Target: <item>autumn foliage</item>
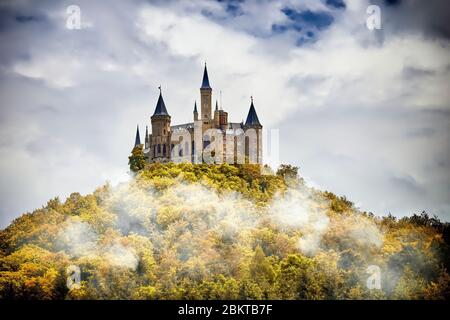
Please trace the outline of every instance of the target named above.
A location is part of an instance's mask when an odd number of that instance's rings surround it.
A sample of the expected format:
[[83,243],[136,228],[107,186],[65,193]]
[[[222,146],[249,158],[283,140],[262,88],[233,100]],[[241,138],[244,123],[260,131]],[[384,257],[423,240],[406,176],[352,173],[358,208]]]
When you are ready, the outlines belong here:
[[[283,165],[276,174],[256,165],[150,164],[142,170],[141,161],[133,158],[134,173],[129,182],[113,187],[106,185],[88,195],[72,194],[63,202],[56,198],[49,201],[45,207],[23,215],[0,233],[0,298],[5,299],[449,299],[449,225],[424,213],[399,219],[392,216],[379,217],[360,210],[346,198],[308,187],[297,175],[297,168]],[[380,268],[381,288],[367,288],[367,267],[374,264]],[[67,282],[68,266],[77,266],[81,272],[80,285],[69,289]]]

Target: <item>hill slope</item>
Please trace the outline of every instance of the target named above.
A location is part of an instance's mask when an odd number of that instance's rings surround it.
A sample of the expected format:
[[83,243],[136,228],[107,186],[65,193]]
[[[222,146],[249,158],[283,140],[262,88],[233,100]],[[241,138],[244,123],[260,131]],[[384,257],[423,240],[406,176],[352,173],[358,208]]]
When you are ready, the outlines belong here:
[[[25,299],[368,299],[447,299],[449,295],[449,229],[447,224],[423,214],[397,220],[392,217],[380,218],[358,210],[348,199],[307,187],[297,176],[296,168],[284,166],[275,174],[262,175],[257,167],[250,165],[232,166],[228,165],[154,164],[140,172],[128,182],[113,188],[107,185],[86,196],[74,193],[62,204],[56,197],[44,207],[21,217],[0,233],[0,298]],[[66,283],[70,270],[80,270],[80,285],[69,288]],[[381,280],[379,290],[376,281],[377,269]]]

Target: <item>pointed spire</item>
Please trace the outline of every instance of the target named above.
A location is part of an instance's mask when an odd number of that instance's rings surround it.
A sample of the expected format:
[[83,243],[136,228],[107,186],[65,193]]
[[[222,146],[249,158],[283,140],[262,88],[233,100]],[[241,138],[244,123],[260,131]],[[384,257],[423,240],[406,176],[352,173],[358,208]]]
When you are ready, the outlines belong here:
[[141,144],[140,137],[139,128],[138,124],[137,127],[135,141],[135,145],[134,145],[135,147]]
[[144,148],[147,148],[149,144],[149,139],[148,130],[148,126],[146,126],[145,136],[144,141],[145,141]]
[[261,126],[253,103],[253,97],[251,97],[251,104],[248,115],[246,120],[245,125],[257,125]]
[[211,89],[209,82],[208,71],[207,73],[206,61],[205,64],[203,78],[201,89]]
[[216,98],[216,102],[215,111],[218,111],[219,110],[218,105],[218,101]]
[[197,108],[196,102],[195,100],[194,108],[193,112],[196,113],[198,113]]
[[159,97],[157,103],[153,116],[158,115],[169,115],[166,108],[162,95],[161,85],[158,88],[160,91]]

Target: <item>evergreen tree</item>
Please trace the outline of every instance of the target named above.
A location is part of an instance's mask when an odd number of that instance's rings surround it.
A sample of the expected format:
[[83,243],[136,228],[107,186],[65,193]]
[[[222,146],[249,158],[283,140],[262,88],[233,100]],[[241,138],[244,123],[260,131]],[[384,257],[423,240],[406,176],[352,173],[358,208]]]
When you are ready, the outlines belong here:
[[133,148],[131,156],[129,156],[129,162],[130,170],[134,172],[137,172],[145,168],[145,163],[146,163],[143,150],[143,146],[144,145],[141,144],[137,145]]

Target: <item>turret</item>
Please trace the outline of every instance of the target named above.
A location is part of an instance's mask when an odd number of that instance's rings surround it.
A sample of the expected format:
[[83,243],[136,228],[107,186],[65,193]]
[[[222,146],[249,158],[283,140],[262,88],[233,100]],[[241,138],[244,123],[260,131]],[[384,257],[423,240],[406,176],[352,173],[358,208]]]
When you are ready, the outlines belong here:
[[[257,161],[255,162],[262,165],[262,126],[259,121],[253,102],[253,97],[251,97],[251,103],[248,115],[244,125],[245,137],[245,155],[248,160]],[[251,151],[253,147],[253,151]]]
[[198,113],[197,108],[196,101],[195,101],[193,113],[194,117],[194,121],[198,121],[199,120],[198,117]]
[[259,121],[253,102],[253,97],[251,97],[251,104],[247,118],[245,123],[245,127],[252,127],[261,129],[262,127],[262,126]]
[[169,158],[170,130],[170,124],[171,118],[167,111],[162,95],[161,87],[159,87],[160,92],[158,100],[155,109],[154,113],[151,118],[152,132],[151,146],[152,146],[151,154],[152,154],[154,158]]
[[207,70],[206,63],[205,64],[203,77],[202,84],[200,89],[201,99],[201,118],[203,122],[203,124],[210,124],[212,119],[211,120],[212,106],[212,88],[210,87],[208,74]]
[[226,129],[228,126],[228,113],[222,110],[219,110],[219,124],[222,129],[222,130],[226,130]]
[[220,111],[223,111],[221,110],[219,111],[218,103],[217,99],[216,102],[214,114],[214,126],[217,127],[219,126],[220,122],[219,117],[220,119]]
[[148,130],[148,126],[146,126],[145,139],[145,149],[149,148],[149,137]]
[[141,145],[140,136],[139,130],[139,126],[137,125],[136,135],[135,138],[135,142],[134,147],[136,147],[140,145]]

